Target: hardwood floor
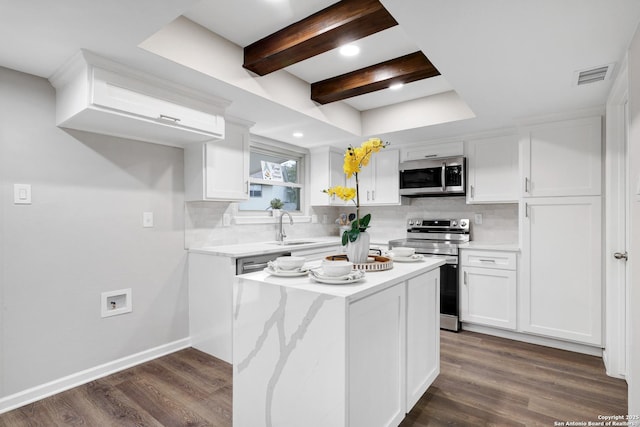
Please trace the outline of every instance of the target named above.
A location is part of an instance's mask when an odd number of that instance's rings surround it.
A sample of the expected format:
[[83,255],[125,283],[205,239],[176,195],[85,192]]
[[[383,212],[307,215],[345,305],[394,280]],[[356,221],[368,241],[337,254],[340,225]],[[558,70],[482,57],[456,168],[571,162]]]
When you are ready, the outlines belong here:
[[[597,416],[627,414],[626,382],[606,376],[602,362],[599,358],[468,332],[455,333],[443,331],[441,343],[442,356],[440,376],[402,423],[401,427],[448,426],[553,426],[555,421],[598,421]],[[0,415],[0,427],[53,426],[231,426],[231,366],[194,349],[186,349],[70,390],[4,414]]]

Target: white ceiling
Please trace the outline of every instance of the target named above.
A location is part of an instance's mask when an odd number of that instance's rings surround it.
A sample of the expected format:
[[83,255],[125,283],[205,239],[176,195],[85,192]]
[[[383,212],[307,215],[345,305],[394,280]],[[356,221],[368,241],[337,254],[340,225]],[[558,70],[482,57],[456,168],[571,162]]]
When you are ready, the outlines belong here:
[[[391,141],[415,142],[513,126],[522,118],[603,106],[611,86],[611,80],[578,87],[573,82],[575,71],[611,63],[619,64],[640,20],[640,0],[380,0],[401,25],[358,41],[364,53],[357,59],[344,60],[331,51],[290,67],[286,71],[305,81],[310,82],[421,49],[440,71],[443,76],[406,85],[399,93],[385,90],[351,99],[349,105],[361,111],[454,90],[459,94],[476,115],[473,119],[398,131],[382,136]],[[111,0],[107,2],[79,0],[34,0],[22,1],[0,0],[0,65],[46,78],[79,49],[83,48],[151,73],[202,89],[231,100],[230,114],[255,121],[254,133],[302,145],[362,138],[309,116],[172,62],[139,48],[139,44],[181,15],[186,17],[240,46],[244,46],[335,2],[330,0],[135,0]],[[306,133],[305,140],[292,140],[291,131],[300,128]]]

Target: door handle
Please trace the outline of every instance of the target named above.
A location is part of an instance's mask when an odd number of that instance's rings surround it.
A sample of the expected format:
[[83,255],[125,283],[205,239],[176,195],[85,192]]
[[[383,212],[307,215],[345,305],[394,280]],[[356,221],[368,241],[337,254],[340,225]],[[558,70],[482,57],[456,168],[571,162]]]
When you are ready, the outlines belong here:
[[614,258],[619,259],[624,259],[625,261],[628,260],[628,254],[625,250],[625,252],[616,252],[613,254]]
[[471,192],[470,196],[472,200],[474,197],[474,187],[472,184],[470,187],[470,194]]
[[465,270],[463,276],[463,281],[464,285],[467,285],[468,284],[467,277],[467,273]]
[[529,193],[529,181],[528,177],[525,177],[525,190],[524,188],[525,193]]

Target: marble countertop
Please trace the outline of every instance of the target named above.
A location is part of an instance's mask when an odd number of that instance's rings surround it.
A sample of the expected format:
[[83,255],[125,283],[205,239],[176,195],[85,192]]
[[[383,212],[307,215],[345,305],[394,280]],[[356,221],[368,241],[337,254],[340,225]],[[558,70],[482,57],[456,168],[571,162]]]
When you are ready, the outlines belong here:
[[317,237],[305,239],[287,239],[288,244],[282,245],[275,241],[261,242],[229,245],[213,246],[189,249],[189,252],[237,258],[266,254],[274,254],[284,252],[294,252],[300,250],[329,247],[335,246],[338,249],[341,245],[339,237],[335,236],[330,236],[326,237]]
[[467,243],[459,245],[459,249],[471,249],[486,250],[505,251],[520,252],[520,247],[518,243],[500,243],[477,241],[472,241]]
[[[238,282],[251,281],[291,288],[327,295],[345,298],[351,302],[382,290],[415,276],[428,272],[445,264],[444,260],[432,258],[425,258],[421,261],[406,263],[394,262],[393,269],[381,271],[366,272],[364,279],[355,283],[335,285],[314,282],[309,276],[293,277],[283,277],[275,276],[263,271],[237,276]],[[310,268],[319,267],[320,261],[306,264]]]

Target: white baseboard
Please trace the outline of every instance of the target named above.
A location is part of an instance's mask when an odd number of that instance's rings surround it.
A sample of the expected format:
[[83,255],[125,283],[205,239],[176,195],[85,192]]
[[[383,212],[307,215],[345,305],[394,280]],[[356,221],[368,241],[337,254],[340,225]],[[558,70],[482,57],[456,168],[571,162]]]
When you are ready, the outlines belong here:
[[478,325],[463,323],[461,329],[481,333],[533,344],[590,355],[600,357],[604,356],[602,348],[570,342],[557,340],[555,339],[504,330]]
[[72,388],[131,367],[183,349],[191,346],[191,340],[189,337],[147,350],[73,374],[8,396],[0,399],[0,414]]

